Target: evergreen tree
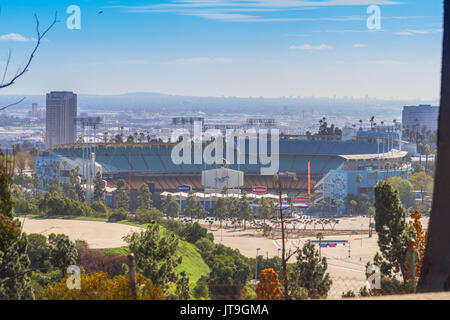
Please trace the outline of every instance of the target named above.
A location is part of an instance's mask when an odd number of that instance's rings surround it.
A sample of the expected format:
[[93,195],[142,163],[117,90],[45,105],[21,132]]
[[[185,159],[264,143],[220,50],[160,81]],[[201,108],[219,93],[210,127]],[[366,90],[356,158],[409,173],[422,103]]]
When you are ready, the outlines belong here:
[[[331,286],[332,281],[328,272],[327,274],[327,261],[325,257],[320,259],[319,252],[315,249],[315,245],[308,241],[298,253],[297,257],[297,261],[294,267],[294,281],[290,281],[295,285],[293,289],[300,288],[306,289],[309,298],[321,298],[326,297]],[[291,292],[300,291],[298,290],[291,290]]]
[[50,251],[49,256],[51,264],[56,268],[60,270],[62,275],[65,275],[66,270],[68,266],[75,264],[78,256],[78,253],[75,247],[75,245],[66,235],[62,234],[57,235],[53,233],[49,235],[48,240],[50,247]]
[[97,171],[94,181],[94,195],[93,197],[94,201],[104,202],[105,196],[105,184],[102,178],[100,171]]
[[130,251],[134,253],[136,260],[136,266],[139,272],[152,281],[153,284],[158,286],[167,287],[169,283],[174,283],[178,281],[178,275],[175,269],[181,263],[182,258],[175,255],[178,245],[178,238],[172,233],[164,235],[160,232],[158,224],[154,223],[149,225],[145,231],[138,233],[137,232],[127,235],[124,239],[129,245]]
[[83,189],[80,184],[75,184],[75,191],[77,195],[78,200],[82,202],[85,202],[85,193]]
[[203,207],[201,203],[191,194],[187,197],[186,203],[186,207],[183,212],[186,217],[190,217],[192,219],[197,218],[195,219],[200,219],[206,216],[206,212]]
[[114,207],[117,208],[121,208],[127,211],[129,210],[130,206],[130,198],[129,191],[125,184],[125,182],[123,179],[119,179],[117,183],[117,190],[115,191],[114,198]]
[[227,214],[227,203],[228,199],[222,198],[218,198],[220,199],[217,199],[215,206],[213,210],[213,213],[216,219],[218,219],[220,222],[220,228],[222,228],[222,223],[225,218],[226,218]]
[[384,270],[390,274],[391,269],[395,273],[401,271],[406,282],[405,267],[406,269],[405,260],[408,247],[408,237],[406,231],[406,212],[400,200],[398,191],[389,183],[385,181],[379,181],[374,189],[375,197],[375,229],[378,234],[378,244],[381,254],[388,264],[382,266]]
[[148,185],[144,182],[139,189],[137,199],[138,208],[146,209],[148,210],[152,208],[152,199],[151,201],[152,194],[149,189]]
[[238,206],[238,214],[239,220],[244,220],[244,230],[246,230],[246,223],[252,216],[253,211],[252,210],[250,207],[249,201],[248,201],[246,193],[244,192],[242,197],[243,198],[239,199]]
[[31,277],[30,262],[27,253],[27,239],[25,235],[21,233],[20,224],[19,220],[14,220],[12,211],[13,207],[13,203],[9,189],[9,180],[7,175],[3,166],[0,166],[0,300],[35,299],[31,285]]
[[178,216],[180,212],[180,207],[178,203],[174,200],[170,200],[170,202],[165,206],[165,210],[164,213],[165,213],[167,217],[175,218],[178,217]]

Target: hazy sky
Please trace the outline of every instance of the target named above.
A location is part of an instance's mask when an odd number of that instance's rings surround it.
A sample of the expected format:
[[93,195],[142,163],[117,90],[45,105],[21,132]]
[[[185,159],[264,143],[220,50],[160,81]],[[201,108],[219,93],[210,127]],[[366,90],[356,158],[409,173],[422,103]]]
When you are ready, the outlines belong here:
[[[433,99],[439,97],[442,38],[442,0],[369,1],[355,0],[306,1],[294,0],[224,0],[118,1],[56,0],[52,1],[2,0],[0,18],[0,67],[2,71],[9,51],[13,49],[10,76],[24,63],[36,40],[34,14],[38,14],[42,29],[50,22],[56,9],[60,21],[43,42],[29,71],[12,88],[1,90],[0,94],[41,94],[53,90],[70,90],[78,93],[113,94],[144,91],[186,95],[217,96],[263,96],[267,97],[290,96],[360,96]],[[69,5],[78,5],[81,9],[81,30],[69,30],[66,26],[67,15],[66,10]],[[366,22],[369,15],[366,11],[370,4],[378,4],[381,9],[381,30],[368,30]]]

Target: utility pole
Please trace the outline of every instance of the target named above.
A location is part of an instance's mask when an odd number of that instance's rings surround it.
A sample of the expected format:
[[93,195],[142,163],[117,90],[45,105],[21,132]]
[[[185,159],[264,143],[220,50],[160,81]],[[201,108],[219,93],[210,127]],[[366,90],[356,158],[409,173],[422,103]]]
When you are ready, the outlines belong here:
[[287,172],[285,173],[280,173],[274,177],[275,183],[279,184],[278,185],[279,197],[279,208],[280,214],[282,245],[282,250],[281,254],[283,274],[284,280],[284,295],[285,299],[288,299],[288,281],[287,262],[292,254],[289,254],[289,258],[286,254],[286,244],[285,227],[283,214],[282,199],[282,194],[283,186],[281,181],[281,177],[287,177],[292,176],[295,181],[297,179],[295,175],[291,173]]
[[130,253],[128,256],[129,265],[130,285],[132,300],[137,300],[136,281],[136,273],[135,258],[133,253]]
[[261,248],[257,248],[256,251],[255,268],[255,284],[257,281],[257,277],[258,261],[258,253],[260,249]]

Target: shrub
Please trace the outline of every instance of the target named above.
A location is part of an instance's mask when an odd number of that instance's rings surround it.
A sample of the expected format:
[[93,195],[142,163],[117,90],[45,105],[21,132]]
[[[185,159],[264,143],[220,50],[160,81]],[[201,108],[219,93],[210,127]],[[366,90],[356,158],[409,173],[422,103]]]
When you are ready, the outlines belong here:
[[[117,276],[111,279],[108,278],[108,273],[103,273],[85,274],[81,276],[81,290],[72,290],[67,287],[66,281],[66,277],[55,284],[44,287],[39,293],[39,298],[49,300],[131,300],[130,280],[128,276],[122,275]],[[140,274],[136,274],[137,299],[142,300],[165,300],[163,289],[154,285],[147,279]]]
[[135,217],[134,217],[137,222],[141,224],[151,223],[152,221],[161,222],[164,214],[157,209],[156,208],[152,208],[149,210],[142,208],[136,210]]
[[166,229],[177,235],[181,237],[185,226],[184,225],[182,222],[174,220],[167,219],[162,221],[162,223]]
[[33,203],[21,197],[16,200],[15,201],[15,205],[14,209],[15,213],[20,214],[35,214],[39,211],[37,206]]
[[187,241],[191,243],[194,243],[199,240],[207,237],[207,229],[203,227],[198,223],[197,222],[193,224],[186,224],[184,229],[182,233],[183,236],[186,240]]
[[109,217],[108,221],[119,221],[127,219],[127,212],[122,208],[117,208],[119,209],[114,209]]
[[278,274],[272,269],[265,269],[261,271],[260,275],[260,279],[257,285],[256,289],[257,299],[260,300],[278,300],[282,299],[282,293],[280,287],[280,283],[278,278]]
[[106,255],[100,251],[91,250],[85,245],[81,245],[77,243],[77,247],[76,248],[78,252],[77,265],[81,266],[87,273],[106,272],[111,277],[119,275],[123,273],[122,265],[128,263],[126,255]]
[[102,202],[101,202],[98,201],[91,204],[91,207],[94,211],[94,215],[95,217],[99,217],[108,218],[109,214],[109,210],[107,206]]
[[207,277],[203,276],[197,281],[197,283],[195,287],[194,286],[193,294],[195,298],[200,299],[202,298],[205,299],[209,297],[209,291],[207,281]]

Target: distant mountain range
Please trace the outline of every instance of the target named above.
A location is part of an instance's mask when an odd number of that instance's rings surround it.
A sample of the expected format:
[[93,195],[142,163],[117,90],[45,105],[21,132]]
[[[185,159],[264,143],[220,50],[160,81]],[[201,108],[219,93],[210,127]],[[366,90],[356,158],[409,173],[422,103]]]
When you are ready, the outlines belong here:
[[[211,113],[249,113],[269,115],[294,114],[316,112],[330,114],[348,113],[359,116],[383,114],[387,112],[392,112],[398,115],[404,105],[430,104],[437,105],[437,101],[397,100],[382,100],[371,98],[321,98],[315,97],[255,98],[221,97],[207,97],[181,96],[147,92],[139,92],[116,95],[100,95],[78,94],[78,106],[80,110],[87,112],[112,112],[131,110],[164,113],[176,113],[185,114],[198,112]],[[26,95],[26,100],[13,108],[17,110],[29,110],[31,103],[36,102],[41,107],[45,107],[45,94],[41,95]],[[0,107],[19,100],[24,96],[18,95],[0,95]]]

